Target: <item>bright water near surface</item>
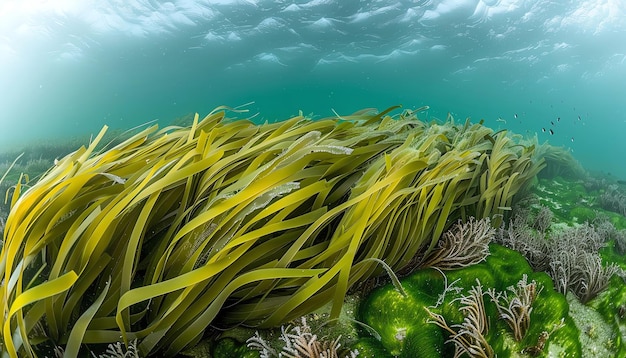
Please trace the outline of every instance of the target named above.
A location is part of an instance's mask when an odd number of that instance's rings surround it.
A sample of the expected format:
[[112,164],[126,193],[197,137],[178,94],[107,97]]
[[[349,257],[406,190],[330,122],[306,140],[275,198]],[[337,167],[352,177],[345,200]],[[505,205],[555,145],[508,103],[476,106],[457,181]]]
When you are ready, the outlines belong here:
[[585,167],[626,178],[626,2],[619,0],[487,0],[400,1],[394,0],[313,0],[309,1],[225,0],[124,1],[110,0],[0,0],[0,149],[18,147],[39,139],[65,139],[77,134],[95,133],[104,125],[125,129],[157,118],[162,124],[196,111],[202,115],[219,105],[235,106],[254,101],[248,108],[262,120],[282,120],[301,111],[321,117],[350,113],[366,107],[384,108],[398,104],[410,109],[429,104],[430,110],[422,113],[421,119],[445,119],[448,111],[458,119],[484,120],[488,126],[538,136],[539,141],[569,147]]

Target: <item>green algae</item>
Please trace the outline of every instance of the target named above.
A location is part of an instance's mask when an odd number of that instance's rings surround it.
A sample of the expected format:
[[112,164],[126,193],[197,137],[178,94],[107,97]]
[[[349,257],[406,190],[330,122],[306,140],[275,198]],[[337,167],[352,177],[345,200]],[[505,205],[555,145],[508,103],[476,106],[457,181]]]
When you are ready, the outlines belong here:
[[597,216],[597,211],[591,208],[582,206],[577,206],[573,208],[569,211],[569,216],[572,222],[581,224],[585,222],[592,222]]
[[[484,300],[490,328],[486,335],[486,339],[499,357],[517,356],[524,348],[535,346],[541,333],[545,331],[551,333],[543,353],[549,349],[561,351],[564,356],[580,356],[581,348],[578,338],[579,330],[569,316],[569,306],[564,296],[554,290],[550,278],[544,273],[534,273],[521,254],[493,243],[490,247],[491,254],[485,262],[465,268],[446,272],[446,279],[436,269],[421,269],[400,281],[409,297],[403,297],[390,285],[379,288],[370,294],[361,306],[360,319],[378,331],[381,336],[381,343],[391,355],[402,357],[444,357],[454,355],[454,345],[444,343],[448,337],[448,333],[431,323],[425,308],[442,315],[450,325],[462,322],[463,318],[457,298],[479,283],[486,289],[491,288],[501,291],[516,284],[525,274],[529,280],[534,280],[543,287],[533,306],[530,328],[521,342],[514,342],[508,326],[504,321],[499,319],[496,307],[485,294]],[[447,285],[447,291],[442,300],[441,295]]]
[[[622,270],[626,270],[626,256],[617,249],[616,238],[607,242],[605,246],[598,251],[605,265],[610,263],[614,263],[618,265]],[[623,287],[624,283],[623,280],[621,280],[621,284],[618,285]],[[612,280],[610,284],[611,286],[616,285]]]
[[539,204],[548,208],[554,213],[554,220],[558,223],[564,223],[570,226],[587,222],[591,222],[599,216],[607,217],[610,222],[619,230],[626,229],[626,217],[618,213],[602,208],[599,204],[599,197],[606,190],[602,189],[587,189],[583,183],[579,180],[574,180],[561,177],[557,177],[550,179],[539,179],[537,185],[533,186],[533,191],[538,197]]
[[[424,308],[435,303],[437,299],[436,295],[443,290],[443,282],[437,272],[433,270],[428,270],[420,275],[412,275],[402,281],[402,285],[409,297],[402,296],[393,285],[388,285],[376,290],[370,294],[363,305],[363,322],[374,328],[381,337],[381,343],[392,356],[401,356],[407,343],[424,339],[419,331],[429,331],[431,336],[435,337],[440,329],[433,325],[428,324],[429,317]],[[415,293],[420,291],[425,292],[422,296]],[[408,314],[398,314],[404,312]]]
[[246,345],[239,342],[232,338],[223,338],[218,341],[213,351],[213,357],[228,358],[255,358],[259,356],[258,352],[250,351],[246,346]]
[[[576,216],[582,214],[586,218],[591,214],[585,210],[593,206],[595,201],[595,195],[588,193],[584,186],[579,182],[557,177],[551,179],[540,179],[537,184],[533,189],[538,198],[540,204],[548,208],[552,211],[557,222],[564,222],[570,225],[576,222],[585,222]],[[592,217],[596,217],[593,213]]]
[[359,351],[358,358],[392,358],[393,356],[378,340],[372,337],[362,337],[351,347]]
[[604,213],[608,216],[609,220],[613,225],[616,229],[621,230],[626,229],[626,217],[617,213],[607,211]]

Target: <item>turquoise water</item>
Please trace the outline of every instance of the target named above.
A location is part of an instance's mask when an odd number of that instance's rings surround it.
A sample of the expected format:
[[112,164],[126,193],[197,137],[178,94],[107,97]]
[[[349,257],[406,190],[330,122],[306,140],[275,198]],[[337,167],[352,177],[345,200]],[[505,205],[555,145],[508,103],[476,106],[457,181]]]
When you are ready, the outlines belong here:
[[258,120],[280,121],[300,111],[322,117],[350,113],[365,107],[385,108],[399,103],[408,108],[431,106],[421,117],[444,119],[449,111],[458,119],[484,120],[490,126],[538,136],[539,141],[568,147],[587,169],[626,178],[624,162],[626,123],[626,3],[614,0],[572,1],[459,0],[455,1],[334,1],[322,0],[300,1],[223,0],[211,1],[69,1],[2,0],[0,10],[0,149],[19,147],[35,141],[65,139],[77,134],[95,133],[105,124],[115,128],[127,128],[156,119],[164,123],[193,112],[204,114],[219,105],[237,106],[253,101],[248,107]]

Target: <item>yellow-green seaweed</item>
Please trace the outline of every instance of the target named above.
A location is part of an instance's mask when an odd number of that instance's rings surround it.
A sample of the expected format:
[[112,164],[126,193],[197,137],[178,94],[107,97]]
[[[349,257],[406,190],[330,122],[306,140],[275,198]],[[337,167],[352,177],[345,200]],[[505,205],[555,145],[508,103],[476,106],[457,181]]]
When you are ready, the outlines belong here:
[[[337,317],[348,288],[383,271],[374,259],[381,259],[396,272],[434,248],[442,232],[461,217],[496,217],[496,226],[511,205],[514,195],[530,183],[543,164],[533,156],[534,146],[522,146],[504,132],[495,133],[481,124],[456,125],[451,117],[444,123],[423,123],[411,111],[392,117],[388,115],[395,106],[378,114],[368,109],[346,117],[311,120],[299,115],[283,122],[257,125],[248,120],[226,120],[227,107],[220,107],[188,127],[149,127],[111,148],[97,149],[107,127],[92,142],[60,160],[31,187],[17,183],[5,229],[0,261],[3,349],[12,357],[37,354],[36,344],[46,339],[76,355],[80,344],[101,344],[138,339],[141,353],[171,356],[197,343],[208,327],[240,325],[275,326],[331,303],[332,319]],[[45,337],[40,336],[38,325],[44,327]]]

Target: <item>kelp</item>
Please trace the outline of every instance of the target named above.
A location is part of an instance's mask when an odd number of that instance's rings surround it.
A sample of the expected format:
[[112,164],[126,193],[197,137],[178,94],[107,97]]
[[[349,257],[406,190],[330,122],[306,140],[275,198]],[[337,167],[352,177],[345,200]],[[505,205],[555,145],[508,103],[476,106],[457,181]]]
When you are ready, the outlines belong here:
[[240,325],[275,326],[331,303],[331,317],[337,317],[347,291],[357,283],[380,274],[385,267],[398,271],[434,249],[442,233],[459,218],[503,216],[516,193],[529,183],[543,165],[533,157],[534,147],[519,145],[504,132],[495,133],[481,124],[422,123],[412,111],[393,117],[388,114],[396,107],[377,113],[369,109],[347,116],[312,121],[300,115],[282,122],[258,125],[248,120],[230,120],[225,117],[228,108],[221,106],[201,120],[196,116],[190,127],[147,128],[110,148],[98,149],[106,128],[90,143],[58,161],[39,181],[27,189],[20,183],[16,184],[0,257],[3,350],[11,357],[38,354],[37,345],[46,340],[65,348],[70,357],[77,355],[81,344],[101,344],[137,340],[141,353],[171,356],[197,343],[208,328]]

